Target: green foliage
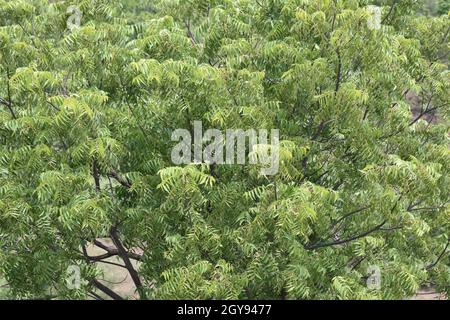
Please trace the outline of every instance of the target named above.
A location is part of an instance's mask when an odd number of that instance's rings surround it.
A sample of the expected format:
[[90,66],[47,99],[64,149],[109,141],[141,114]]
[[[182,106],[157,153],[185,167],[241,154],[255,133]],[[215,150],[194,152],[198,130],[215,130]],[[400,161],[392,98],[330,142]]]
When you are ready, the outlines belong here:
[[438,11],[436,11],[440,14],[447,14],[448,16],[450,9],[450,1],[448,0],[439,0],[438,3]]
[[[445,60],[449,47],[448,1],[440,1],[440,17],[417,16],[415,10],[423,5],[420,1],[312,0],[159,0],[150,5],[143,1],[84,0],[80,1],[0,0],[0,271],[15,298],[85,298],[94,287],[117,299],[98,285],[100,258],[89,256],[85,246],[105,238],[113,239],[113,249],[106,248],[110,256],[119,255],[135,284],[139,298],[198,299],[400,299],[413,295],[422,284],[433,283],[439,290],[450,293],[449,235],[450,231],[450,156],[448,147],[449,75]],[[255,165],[200,165],[176,166],[170,161],[173,129],[190,128],[197,119],[206,127],[221,129],[276,128],[280,130],[280,171],[275,177],[260,177]],[[382,28],[373,30],[367,26],[368,4],[382,5]],[[85,281],[77,291],[67,288],[68,266],[78,265]],[[381,291],[366,287],[368,266],[379,266],[382,277]],[[79,29],[67,30],[68,7],[74,3],[83,13]],[[412,93],[418,100],[418,110],[412,110],[408,99]],[[140,260],[138,265],[127,264],[130,258]]]

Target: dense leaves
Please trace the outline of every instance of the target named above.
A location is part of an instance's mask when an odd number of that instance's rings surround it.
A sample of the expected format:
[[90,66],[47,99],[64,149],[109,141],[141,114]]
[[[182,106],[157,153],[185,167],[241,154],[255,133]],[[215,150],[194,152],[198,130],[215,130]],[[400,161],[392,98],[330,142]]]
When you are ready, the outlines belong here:
[[[92,257],[85,248],[92,243],[106,250],[105,257],[118,256],[133,280],[140,298],[201,299],[393,299],[412,296],[422,284],[434,284],[438,290],[450,293],[449,235],[450,231],[450,156],[448,147],[449,77],[447,62],[449,27],[448,15],[429,17],[415,14],[424,4],[418,1],[314,0],[189,0],[131,1],[85,0],[80,1],[0,0],[0,273],[7,281],[10,295],[19,298],[85,298],[94,288],[113,298],[121,298],[99,282],[101,257]],[[171,162],[171,132],[178,128],[191,129],[195,120],[201,120],[205,128],[229,129],[272,128],[280,129],[280,169],[278,175],[263,177],[255,165],[197,165],[177,166]],[[85,280],[77,291],[66,285],[68,266],[78,265]],[[378,266],[383,277],[380,291],[366,287],[368,266]],[[68,7],[73,3],[83,12],[80,28],[67,29]],[[382,29],[369,28],[369,3],[382,6]],[[412,111],[411,96],[419,107]]]

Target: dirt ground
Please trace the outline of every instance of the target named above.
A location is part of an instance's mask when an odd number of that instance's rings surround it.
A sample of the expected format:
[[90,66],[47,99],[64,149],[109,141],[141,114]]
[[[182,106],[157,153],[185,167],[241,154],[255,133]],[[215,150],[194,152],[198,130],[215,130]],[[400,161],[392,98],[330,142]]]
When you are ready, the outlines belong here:
[[436,292],[434,288],[430,287],[431,288],[424,288],[420,289],[418,293],[413,297],[412,296],[411,300],[447,300],[447,299],[444,294],[443,294]]

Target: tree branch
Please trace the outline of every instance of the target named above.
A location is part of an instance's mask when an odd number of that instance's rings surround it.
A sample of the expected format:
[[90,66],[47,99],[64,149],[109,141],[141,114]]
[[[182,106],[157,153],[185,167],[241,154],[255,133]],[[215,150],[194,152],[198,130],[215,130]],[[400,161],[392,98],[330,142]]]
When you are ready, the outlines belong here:
[[450,240],[448,240],[446,245],[444,249],[439,256],[435,262],[431,264],[426,267],[426,270],[429,270],[436,266],[441,259],[443,258],[446,253],[447,249],[448,248],[450,244]]
[[11,103],[5,99],[0,97],[0,104],[2,104],[6,106],[10,112],[13,118],[13,119],[17,119],[16,115],[13,109],[12,108],[12,103]]
[[308,244],[304,246],[306,250],[312,250],[324,247],[333,246],[344,244],[364,237],[370,234],[379,230],[385,225],[387,221],[385,220],[380,224],[367,231],[355,236],[350,237],[346,239],[331,242],[312,244]]
[[115,170],[111,170],[108,174],[108,176],[114,179],[118,182],[123,186],[127,188],[131,188],[132,184],[129,180],[120,176]]
[[124,298],[119,295],[115,292],[106,286],[104,285],[96,279],[93,279],[91,282],[95,287],[110,297],[115,300],[124,300]]
[[103,298],[98,295],[93,291],[90,291],[89,293],[94,299],[99,300],[104,300]]
[[393,2],[392,3],[389,11],[386,15],[381,22],[382,25],[390,16],[393,12],[396,5],[398,1],[399,0],[393,0]]
[[411,126],[417,122],[419,120],[425,115],[439,108],[440,107],[437,107],[429,108],[431,101],[430,101],[427,106],[425,110],[420,113],[413,121],[409,123],[409,126]]
[[7,93],[9,102],[9,106],[8,107],[14,119],[17,119],[16,115],[13,109],[12,95],[11,94],[10,84],[9,82],[11,77],[10,75],[9,68],[7,68]]
[[340,85],[342,74],[342,61],[339,50],[338,48],[336,51],[338,59],[338,68],[336,77],[335,92],[335,96],[338,91],[340,87]]
[[349,217],[353,215],[363,211],[369,208],[371,206],[366,206],[355,210],[351,212],[346,214],[335,222],[334,225],[335,226],[337,225],[344,220]]
[[[112,246],[109,246],[96,239],[93,241],[96,246],[99,247],[104,250],[111,256],[118,255],[118,249]],[[127,253],[130,258],[138,261],[142,261],[142,256],[136,253],[128,251]],[[104,256],[107,254],[103,255]]]
[[191,30],[190,20],[188,19],[184,21],[186,29],[187,29],[187,34],[191,41],[194,46],[198,45],[195,37]]
[[124,262],[125,266],[129,273],[141,297],[145,298],[145,294],[143,288],[142,283],[138,274],[130,260],[127,250],[126,250],[121,241],[116,227],[114,225],[111,229],[110,234],[111,238],[113,241],[118,250],[118,253]]
[[96,159],[94,159],[92,165],[92,173],[94,180],[97,193],[101,191],[100,182],[100,177],[98,169],[98,164]]

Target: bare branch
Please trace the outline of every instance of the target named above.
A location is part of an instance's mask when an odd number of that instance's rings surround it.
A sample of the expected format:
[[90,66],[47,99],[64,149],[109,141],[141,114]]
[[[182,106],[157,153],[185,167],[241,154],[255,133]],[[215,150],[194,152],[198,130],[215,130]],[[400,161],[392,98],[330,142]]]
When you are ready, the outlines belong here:
[[187,29],[187,34],[191,41],[194,46],[198,45],[197,44],[197,41],[193,33],[192,32],[190,22],[190,20],[188,19],[184,21],[186,29]]
[[132,184],[129,180],[120,176],[115,170],[111,170],[108,174],[108,176],[114,179],[118,182],[123,186],[127,188],[131,188]]
[[341,56],[338,48],[336,51],[338,59],[338,66],[336,78],[335,91],[335,96],[338,91],[340,87],[340,85],[342,74],[342,61]]
[[5,99],[0,97],[0,104],[2,104],[6,106],[10,112],[13,118],[13,119],[17,119],[17,117],[12,107],[12,103],[11,103]]
[[124,298],[119,295],[115,292],[106,286],[104,285],[96,279],[93,279],[91,282],[95,287],[110,297],[115,300],[124,300]]
[[[101,248],[106,251],[111,256],[118,255],[118,249],[112,246],[109,246],[101,242],[100,240],[96,239],[93,241],[95,245]],[[142,256],[136,253],[129,251],[127,253],[130,258],[135,260],[140,261],[142,260]],[[104,256],[107,254],[103,255]]]
[[98,295],[93,291],[90,291],[89,293],[94,299],[99,300],[104,300],[103,298]]
[[118,231],[116,227],[112,227],[110,231],[110,234],[111,238],[116,246],[117,247],[119,256],[121,257],[124,262],[127,269],[134,283],[140,294],[145,299],[145,295],[143,289],[142,283],[138,274],[130,260],[129,254],[123,245],[120,239]]
[[385,225],[387,221],[385,220],[380,224],[363,233],[350,237],[346,239],[330,242],[312,244],[308,244],[303,247],[308,250],[312,250],[324,247],[333,246],[344,244],[364,237],[374,232],[378,231]]
[[393,2],[392,3],[389,11],[386,15],[381,22],[382,25],[391,15],[392,14],[395,7],[398,1],[399,0],[393,0]]
[[334,225],[335,226],[337,225],[344,220],[349,217],[360,212],[367,210],[371,206],[366,206],[355,210],[351,212],[346,214],[335,222]]
[[446,245],[444,249],[438,257],[436,261],[433,263],[427,266],[426,269],[429,270],[436,266],[439,262],[444,256],[445,255],[450,244],[450,240],[448,240]]

